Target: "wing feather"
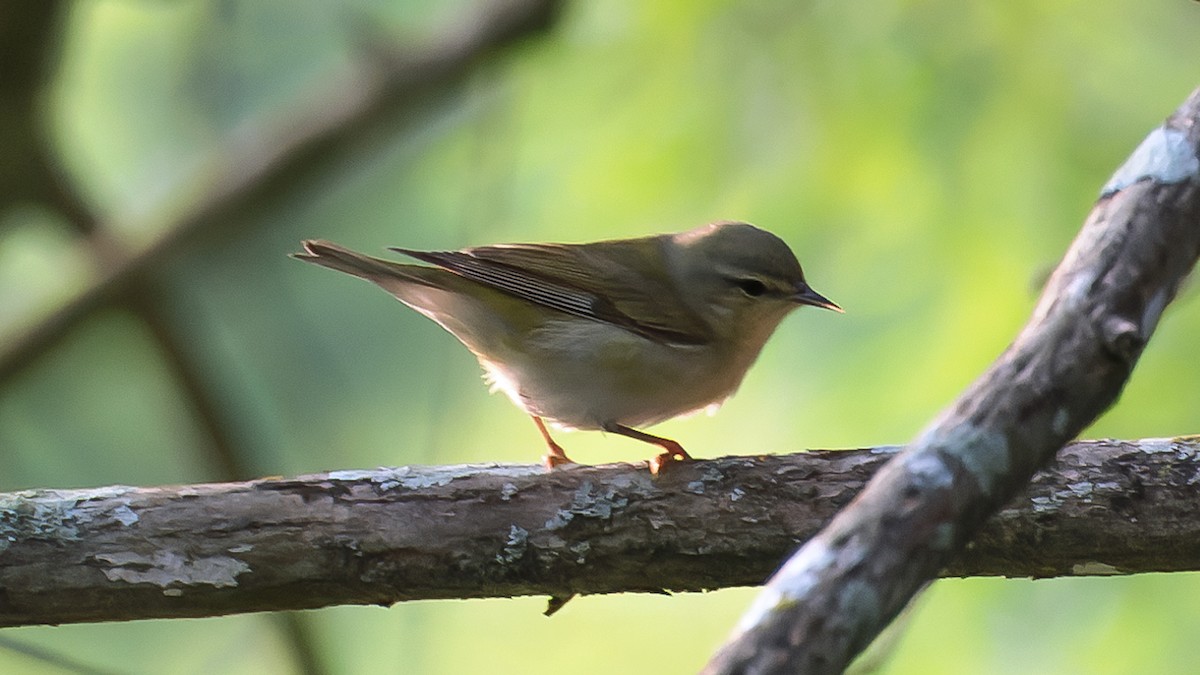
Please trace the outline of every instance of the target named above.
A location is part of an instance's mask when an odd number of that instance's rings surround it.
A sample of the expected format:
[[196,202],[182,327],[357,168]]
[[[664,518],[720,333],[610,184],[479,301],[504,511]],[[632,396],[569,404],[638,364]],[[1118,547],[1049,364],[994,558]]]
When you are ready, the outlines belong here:
[[679,299],[679,290],[669,277],[661,243],[653,240],[624,240],[575,245],[551,244],[517,244],[476,247],[457,251],[418,251],[397,248],[393,250],[434,265],[523,299],[578,317],[614,324],[655,341],[683,344],[705,344],[711,337],[709,326]]

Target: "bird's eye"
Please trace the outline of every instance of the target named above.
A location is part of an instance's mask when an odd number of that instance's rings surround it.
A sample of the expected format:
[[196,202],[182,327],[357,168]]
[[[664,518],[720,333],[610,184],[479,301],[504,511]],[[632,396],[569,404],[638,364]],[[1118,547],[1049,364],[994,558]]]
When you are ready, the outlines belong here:
[[765,284],[760,280],[753,278],[745,278],[734,280],[737,287],[748,296],[753,297],[759,297],[765,294],[766,290]]

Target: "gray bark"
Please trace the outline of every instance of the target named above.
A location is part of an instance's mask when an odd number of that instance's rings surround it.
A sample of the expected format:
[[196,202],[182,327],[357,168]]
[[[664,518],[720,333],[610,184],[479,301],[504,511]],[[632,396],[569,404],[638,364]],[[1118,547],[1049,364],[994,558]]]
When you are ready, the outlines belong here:
[[1004,354],[900,455],[880,471],[857,499],[783,566],[741,621],[732,640],[708,663],[708,673],[840,673],[892,618],[973,539],[987,518],[1009,501],[1054,454],[1116,400],[1163,312],[1200,252],[1200,94],[1198,90],[1160,127],[1152,132],[1107,184],[1086,223],[1048,283],[1029,323]]
[[[734,457],[677,465],[654,480],[643,465],[580,467],[548,472],[536,466],[504,465],[381,469],[232,483],[155,488],[110,487],[85,490],[40,490],[0,495],[0,626],[198,616],[347,604],[385,604],[414,599],[496,597],[536,594],[560,597],[587,593],[690,591],[761,583],[785,556],[849,502],[896,448],[879,448],[749,458]],[[1056,466],[1040,473],[1026,492],[997,515],[945,573],[951,575],[1055,576],[1200,569],[1200,520],[1194,517],[1195,488],[1200,478],[1200,442],[1189,439],[1076,443],[1063,451]]]

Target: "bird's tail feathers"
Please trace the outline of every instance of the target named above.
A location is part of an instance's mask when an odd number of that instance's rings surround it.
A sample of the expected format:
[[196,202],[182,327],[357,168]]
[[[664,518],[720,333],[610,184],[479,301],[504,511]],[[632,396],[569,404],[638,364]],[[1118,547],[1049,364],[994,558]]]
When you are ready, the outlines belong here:
[[294,258],[326,267],[376,282],[383,278],[398,277],[416,281],[407,271],[412,265],[405,265],[362,254],[325,240],[304,240],[302,244],[304,251],[291,254]]

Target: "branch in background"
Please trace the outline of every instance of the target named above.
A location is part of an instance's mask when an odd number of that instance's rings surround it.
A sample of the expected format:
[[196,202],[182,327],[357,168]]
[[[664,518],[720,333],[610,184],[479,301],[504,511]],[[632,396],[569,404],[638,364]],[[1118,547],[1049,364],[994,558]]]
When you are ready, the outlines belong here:
[[[984,521],[1023,487],[1039,466],[1115,401],[1163,312],[1200,253],[1200,93],[1198,89],[1164,125],[1152,132],[1107,185],[1084,226],[1047,285],[1029,323],[1005,353],[905,451],[879,472],[856,501],[783,565],[742,620],[731,640],[706,667],[708,673],[839,673],[976,534]],[[1136,489],[1124,497],[1135,500]]]
[[69,220],[89,228],[92,224],[87,210],[76,196],[53,153],[45,120],[44,84],[58,56],[63,19],[70,8],[68,3],[49,0],[45,2],[0,4],[0,64],[4,70],[0,82],[0,168],[0,206],[6,209],[21,204],[51,204]]
[[[0,203],[40,203],[53,208],[86,239],[102,273],[82,294],[24,334],[0,348],[0,383],[34,362],[92,312],[116,300],[141,317],[178,380],[198,420],[208,434],[218,474],[228,480],[251,475],[229,435],[217,403],[199,369],[163,312],[153,267],[198,234],[210,233],[287,184],[287,177],[328,164],[329,150],[367,133],[382,118],[412,104],[414,96],[441,85],[451,85],[483,57],[514,40],[545,28],[553,17],[556,1],[533,0],[496,2],[479,7],[423,53],[365,61],[324,90],[298,100],[285,116],[273,116],[266,127],[243,129],[209,171],[221,179],[163,230],[166,234],[152,246],[132,255],[94,216],[63,172],[44,128],[41,92],[56,55],[63,17],[68,8],[62,3],[33,3],[26,9],[4,8],[0,14],[9,20],[0,23],[0,53],[5,54],[6,78],[0,84],[0,118],[7,122],[0,126],[0,146],[8,149],[1,163]],[[309,630],[299,615],[283,614],[278,617],[302,673],[325,672],[311,646]]]
[[[701,590],[760,583],[797,544],[817,532],[892,455],[895,447],[749,458],[735,457],[679,465],[655,481],[642,466],[613,465],[546,472],[542,467],[503,465],[384,469],[185,487],[31,491],[0,495],[0,626],[202,616],[347,604],[390,604],[402,600]],[[1177,439],[1134,442],[1084,442],[1064,449],[1056,466],[1040,473],[1025,494],[996,516],[945,573],[951,575],[1058,576],[1200,569],[1200,523],[1194,517],[1195,485],[1200,473],[1200,439]]]
[[[118,267],[127,255],[120,241],[98,223],[87,204],[63,171],[47,132],[42,97],[47,74],[58,56],[63,19],[69,8],[53,2],[3,6],[0,10],[0,59],[5,66],[5,77],[0,80],[0,107],[6,108],[0,119],[0,146],[7,150],[0,165],[0,204],[30,203],[43,205],[55,211],[87,243],[98,270]],[[131,276],[123,304],[142,320],[177,380],[200,426],[206,431],[217,469],[211,476],[219,480],[236,480],[251,477],[228,432],[229,425],[221,423],[216,401],[204,383],[200,366],[186,355],[185,341],[171,326],[162,309],[169,305],[158,298],[158,284],[145,272]],[[28,365],[24,359],[13,364]]]
[[[14,3],[0,8],[0,61],[5,69],[0,85],[0,146],[6,150],[0,164],[0,204],[40,204],[53,210],[86,241],[98,269],[111,269],[127,256],[123,246],[107,229],[100,227],[92,211],[64,171],[48,132],[43,93],[63,40],[63,25],[70,7],[61,2]],[[185,342],[171,327],[156,296],[158,285],[151,279],[152,273],[146,270],[131,276],[122,302],[142,320],[177,379],[198,422],[208,436],[211,451],[218,469],[214,476],[228,481],[251,476],[230,438],[227,425],[221,423],[217,403],[201,377],[201,368],[185,353]],[[272,619],[279,626],[300,674],[319,675],[326,671],[312,645],[311,631],[303,617],[295,614],[279,614]],[[0,649],[19,652],[66,672],[97,673],[101,671],[42,648],[10,639],[0,642]],[[13,364],[29,364],[19,353]]]
[[4,382],[46,352],[90,314],[127,290],[142,272],[164,261],[198,235],[212,236],[240,220],[238,216],[300,182],[306,173],[327,166],[331,156],[376,132],[380,125],[421,100],[421,95],[464,78],[476,64],[516,40],[548,28],[556,15],[560,0],[503,0],[474,7],[475,14],[455,23],[452,31],[431,41],[427,51],[408,55],[371,53],[317,90],[306,92],[287,113],[272,115],[269,120],[255,120],[233,135],[206,172],[215,182],[164,229],[160,238],[139,251],[114,260],[85,290],[27,331],[0,346],[0,383]]

